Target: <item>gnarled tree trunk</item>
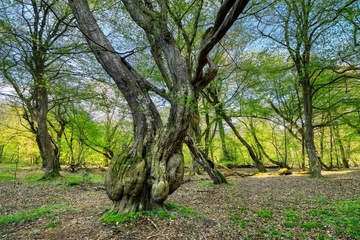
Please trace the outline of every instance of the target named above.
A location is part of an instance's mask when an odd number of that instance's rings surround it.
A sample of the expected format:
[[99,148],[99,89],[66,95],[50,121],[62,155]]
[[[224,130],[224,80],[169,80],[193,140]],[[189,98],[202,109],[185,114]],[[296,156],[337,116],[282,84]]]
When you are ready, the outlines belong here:
[[[217,73],[217,69],[212,66],[203,74],[203,67],[209,63],[208,54],[215,45],[225,34],[245,6],[248,1],[227,1],[220,12],[213,30],[207,33],[199,54],[198,64],[194,77],[190,76],[191,71],[180,51],[180,47],[176,43],[168,26],[168,7],[166,1],[148,1],[122,0],[124,5],[134,22],[144,30],[151,48],[152,55],[163,77],[169,91],[161,90],[147,81],[123,58],[115,50],[98,25],[90,10],[86,0],[68,0],[80,28],[97,60],[113,79],[124,96],[130,108],[134,121],[134,142],[128,151],[116,157],[111,161],[106,179],[106,188],[108,196],[114,203],[113,212],[126,213],[132,211],[164,209],[164,200],[179,187],[182,182],[184,165],[182,151],[182,145],[186,135],[192,115],[192,107],[197,99],[199,92],[211,82]],[[172,106],[166,123],[162,122],[160,115],[150,96],[150,91],[167,100]]]

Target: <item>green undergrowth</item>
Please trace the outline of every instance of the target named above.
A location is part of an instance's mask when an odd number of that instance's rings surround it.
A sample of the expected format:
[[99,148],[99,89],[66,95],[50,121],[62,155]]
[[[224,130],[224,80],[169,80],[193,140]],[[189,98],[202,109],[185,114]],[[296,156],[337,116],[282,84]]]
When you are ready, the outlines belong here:
[[116,224],[116,225],[135,220],[143,216],[157,217],[161,219],[169,219],[171,220],[176,219],[180,216],[193,218],[194,217],[202,217],[202,216],[198,214],[191,208],[187,207],[183,207],[174,203],[166,202],[165,206],[167,210],[151,211],[136,212],[132,212],[128,214],[119,214],[112,212],[105,213],[100,219],[100,221],[101,221],[108,224]]
[[259,221],[267,222],[265,219],[273,218],[277,216],[282,215],[279,219],[283,219],[278,223],[282,226],[263,225],[256,236],[251,234],[246,237],[251,238],[257,238],[280,239],[294,238],[307,239],[310,237],[307,233],[309,231],[314,231],[318,233],[315,239],[329,239],[333,240],[342,238],[351,239],[360,239],[360,196],[352,200],[333,200],[325,198],[320,198],[313,200],[309,200],[311,209],[292,208],[286,209],[282,212],[278,212],[268,209],[251,210],[246,208],[239,208],[230,215],[230,219],[236,226],[245,230],[254,226],[253,221],[249,221],[249,215],[257,214]]
[[60,205],[51,205],[43,206],[38,208],[34,208],[14,214],[4,215],[6,216],[0,216],[0,225],[4,225],[12,223],[18,223],[34,221],[41,217],[48,217],[52,218],[59,214],[62,214],[66,212],[72,212],[77,210],[73,208],[62,204]]
[[44,171],[37,168],[33,166],[20,165],[17,167],[13,164],[0,164],[0,183],[11,183],[16,181],[24,184],[28,183],[34,185],[38,185],[51,183],[57,185],[66,185],[71,186],[85,184],[90,183],[103,184],[105,181],[105,172],[96,170],[88,169],[82,170],[75,173],[71,173],[66,171],[60,171],[61,176],[53,179],[39,181],[44,175]]

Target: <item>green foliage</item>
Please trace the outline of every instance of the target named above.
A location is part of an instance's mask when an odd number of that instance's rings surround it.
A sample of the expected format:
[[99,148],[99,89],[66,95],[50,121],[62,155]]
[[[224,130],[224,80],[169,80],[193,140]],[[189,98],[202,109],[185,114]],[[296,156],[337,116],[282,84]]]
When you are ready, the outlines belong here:
[[44,216],[49,217],[53,217],[57,214],[60,214],[67,211],[74,211],[74,208],[62,205],[47,205],[49,206],[45,206],[34,209],[30,209],[16,214],[11,214],[3,216],[0,216],[0,225],[4,225],[12,223],[19,223],[23,222],[34,221],[39,218]]
[[283,224],[285,227],[292,228],[298,225],[299,219],[300,221],[300,216],[297,214],[291,211],[286,211],[288,212],[284,212],[285,220]]
[[320,224],[320,223],[312,221],[308,221],[310,222],[306,222],[300,225],[300,227],[307,229],[320,228],[324,226]]
[[263,218],[272,218],[272,212],[269,210],[263,209],[259,209],[257,212],[258,215]]

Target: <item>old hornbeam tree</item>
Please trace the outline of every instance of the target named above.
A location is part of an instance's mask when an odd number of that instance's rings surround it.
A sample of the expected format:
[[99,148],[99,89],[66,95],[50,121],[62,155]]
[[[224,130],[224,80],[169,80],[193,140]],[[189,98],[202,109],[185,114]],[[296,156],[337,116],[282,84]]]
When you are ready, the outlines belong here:
[[[159,89],[148,81],[124,58],[116,51],[98,24],[91,11],[87,0],[68,0],[77,21],[78,26],[98,61],[112,78],[124,96],[132,112],[134,123],[134,140],[128,152],[115,156],[110,165],[106,180],[106,186],[107,194],[114,204],[112,212],[125,213],[135,211],[163,209],[166,198],[180,186],[183,180],[184,166],[182,148],[192,115],[192,107],[200,93],[214,78],[217,73],[217,68],[210,59],[209,53],[227,33],[247,4],[249,0],[225,0],[218,9],[213,26],[204,32],[198,51],[192,53],[197,55],[196,67],[192,68],[181,53],[181,46],[177,44],[174,37],[180,30],[170,26],[169,15],[174,13],[172,8],[174,4],[172,1],[160,0],[156,1],[122,0],[123,5],[133,20],[146,34],[146,40],[151,48],[152,56],[168,89]],[[163,123],[159,113],[149,93],[154,93],[168,101],[171,106],[167,122]],[[188,9],[194,7],[203,8],[203,1],[195,1],[191,4],[183,1]],[[187,12],[185,8],[178,20],[180,24],[184,16]]]

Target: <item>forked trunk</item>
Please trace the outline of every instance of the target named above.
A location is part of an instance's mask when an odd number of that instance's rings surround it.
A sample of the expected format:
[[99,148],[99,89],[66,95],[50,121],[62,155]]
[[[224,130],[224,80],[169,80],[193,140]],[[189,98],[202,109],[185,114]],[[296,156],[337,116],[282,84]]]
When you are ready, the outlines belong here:
[[[121,1],[135,23],[144,30],[151,49],[151,53],[163,77],[168,91],[159,89],[139,74],[115,49],[102,31],[94,18],[86,0],[68,0],[80,28],[97,60],[116,83],[129,105],[134,121],[134,142],[128,152],[114,158],[109,166],[109,171],[106,178],[106,188],[108,196],[114,203],[113,212],[126,213],[133,211],[163,209],[165,199],[181,185],[183,176],[184,168],[183,156],[181,151],[183,142],[187,132],[192,114],[192,108],[201,90],[213,80],[217,72],[217,68],[211,64],[208,55],[213,48],[222,38],[237,18],[248,2],[240,0],[224,2],[220,9],[214,27],[204,36],[194,77],[190,76],[191,71],[180,51],[181,47],[177,46],[168,23],[168,7],[166,1]],[[155,93],[168,101],[172,106],[165,126],[151,98],[150,92]],[[203,70],[206,64],[209,64],[209,69],[204,74]]]

